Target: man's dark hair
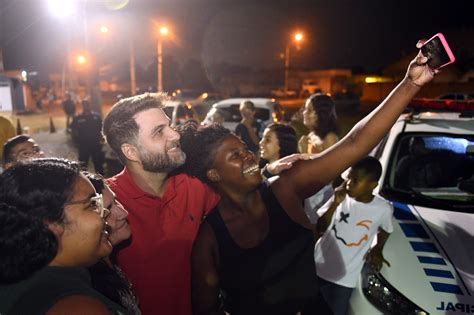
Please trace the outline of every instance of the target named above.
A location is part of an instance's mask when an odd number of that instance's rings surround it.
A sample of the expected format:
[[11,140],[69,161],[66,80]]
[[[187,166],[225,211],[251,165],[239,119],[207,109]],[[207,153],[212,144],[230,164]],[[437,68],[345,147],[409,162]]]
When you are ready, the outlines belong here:
[[122,99],[114,105],[106,116],[103,123],[103,133],[105,136],[108,143],[118,156],[121,162],[125,164],[127,160],[121,149],[122,144],[127,143],[136,145],[136,143],[139,127],[134,118],[135,115],[143,111],[154,108],[163,108],[163,102],[167,99],[167,95],[163,93],[146,93],[144,94]]
[[56,236],[48,227],[47,223],[54,223],[63,224],[65,216],[64,212],[65,204],[72,199],[74,185],[80,174],[80,168],[78,163],[60,159],[47,158],[21,161],[5,171],[0,177],[0,239],[0,251],[2,255],[0,262],[0,284],[14,283],[26,278],[50,263],[58,253],[58,242]]
[[212,186],[214,184],[207,178],[207,171],[212,168],[214,162],[216,150],[225,138],[231,134],[230,130],[218,124],[212,124],[208,126],[200,126],[195,122],[189,121],[179,126],[177,129],[181,136],[181,148],[188,158],[182,168],[184,172],[199,179],[204,182]]
[[19,135],[14,137],[13,137],[6,141],[3,146],[3,160],[5,164],[8,163],[12,162],[12,158],[11,153],[14,147],[19,144],[26,142],[32,138],[26,135]]
[[274,131],[279,143],[279,159],[292,154],[297,153],[298,143],[296,133],[293,127],[283,124],[273,123],[265,127],[273,131]]
[[378,181],[380,178],[382,171],[382,166],[378,159],[375,158],[371,156],[366,156],[353,165],[352,168],[353,171],[359,171],[363,173],[366,177],[373,181]]

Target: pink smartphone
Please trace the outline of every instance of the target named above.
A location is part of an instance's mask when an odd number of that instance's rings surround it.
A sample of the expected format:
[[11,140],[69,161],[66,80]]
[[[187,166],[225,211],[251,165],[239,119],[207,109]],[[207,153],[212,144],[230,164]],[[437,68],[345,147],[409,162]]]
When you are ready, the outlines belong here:
[[428,58],[428,65],[431,69],[436,70],[445,67],[445,66],[454,62],[455,58],[443,34],[442,33],[438,33],[424,43],[421,49],[423,55]]

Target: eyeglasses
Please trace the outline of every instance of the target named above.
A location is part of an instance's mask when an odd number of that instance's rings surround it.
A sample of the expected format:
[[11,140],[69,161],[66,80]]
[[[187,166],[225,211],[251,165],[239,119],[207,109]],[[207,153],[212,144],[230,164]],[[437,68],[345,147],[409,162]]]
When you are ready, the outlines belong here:
[[69,202],[65,204],[65,206],[70,205],[79,204],[83,204],[87,202],[89,203],[87,207],[93,208],[102,218],[106,217],[110,214],[110,210],[106,209],[103,204],[103,198],[102,194],[97,194],[97,193],[92,197],[87,199]]

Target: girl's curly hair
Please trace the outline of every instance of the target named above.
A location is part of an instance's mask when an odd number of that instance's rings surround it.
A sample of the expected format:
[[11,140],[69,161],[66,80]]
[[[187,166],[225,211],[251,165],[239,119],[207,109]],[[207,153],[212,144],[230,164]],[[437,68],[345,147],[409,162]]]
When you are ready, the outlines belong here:
[[186,161],[182,168],[182,171],[187,174],[195,177],[212,186],[212,182],[208,179],[206,174],[209,169],[211,169],[215,158],[215,151],[225,138],[231,134],[231,131],[218,124],[212,124],[208,126],[201,126],[195,121],[189,121],[179,126],[177,129],[181,136],[181,147],[186,155]]

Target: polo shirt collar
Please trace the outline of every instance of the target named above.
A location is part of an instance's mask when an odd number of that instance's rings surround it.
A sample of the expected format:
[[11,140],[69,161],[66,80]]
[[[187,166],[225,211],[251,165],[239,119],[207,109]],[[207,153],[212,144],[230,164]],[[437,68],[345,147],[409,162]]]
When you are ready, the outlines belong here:
[[[152,198],[159,199],[159,197],[148,193],[142,190],[135,182],[127,167],[126,166],[119,176],[123,181],[124,186],[130,198],[137,199],[143,197],[147,197]],[[184,182],[184,177],[187,175],[182,174],[178,175],[172,175],[167,178],[168,182],[162,200],[168,200],[173,199],[177,194],[178,187]]]

